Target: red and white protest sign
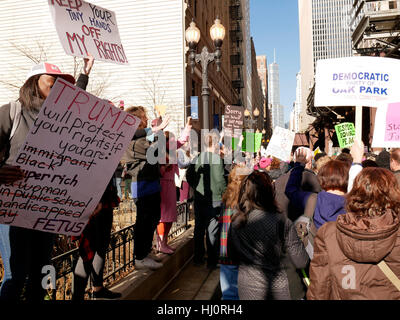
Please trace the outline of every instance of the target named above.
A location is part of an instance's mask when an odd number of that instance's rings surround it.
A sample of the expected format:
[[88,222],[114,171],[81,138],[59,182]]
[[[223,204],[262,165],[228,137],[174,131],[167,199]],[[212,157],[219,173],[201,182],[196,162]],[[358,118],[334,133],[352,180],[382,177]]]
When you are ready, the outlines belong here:
[[58,78],[43,106],[13,164],[25,171],[25,178],[12,184],[0,184],[0,223],[48,232],[69,235],[79,235],[83,230],[91,214],[96,207],[115,171],[119,161],[130,142],[139,124],[140,120],[62,79]]
[[115,13],[111,11],[98,6],[81,0],[48,0],[50,11],[61,43],[66,54],[79,57],[86,57],[89,53],[97,60],[121,64],[128,64],[128,60],[121,42]]

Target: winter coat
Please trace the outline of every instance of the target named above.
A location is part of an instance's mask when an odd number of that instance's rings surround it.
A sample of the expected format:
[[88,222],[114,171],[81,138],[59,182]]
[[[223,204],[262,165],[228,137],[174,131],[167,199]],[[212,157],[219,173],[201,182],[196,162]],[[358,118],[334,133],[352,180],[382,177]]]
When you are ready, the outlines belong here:
[[121,160],[125,162],[127,166],[127,172],[132,178],[132,183],[131,185],[133,198],[138,198],[160,192],[161,188],[160,183],[160,176],[161,178],[159,163],[151,164],[147,161],[146,153],[152,142],[147,139],[147,131],[144,129],[138,129],[123,156]]
[[288,268],[287,259],[290,259],[294,268],[301,269],[306,267],[309,261],[308,255],[301,241],[298,237],[293,224],[287,217],[275,212],[266,212],[259,210],[254,210],[249,213],[247,221],[244,225],[240,225],[243,218],[239,217],[233,221],[229,230],[228,239],[228,250],[233,261],[239,265],[238,287],[240,299],[245,300],[255,299],[257,300],[266,299],[281,300],[300,299],[303,297],[297,292],[293,292],[289,277],[287,271]]
[[307,299],[312,300],[320,299],[325,300],[337,300],[341,299],[348,300],[380,300],[384,299],[393,300],[400,300],[400,293],[380,269],[377,264],[383,259],[396,276],[400,278],[400,247],[399,216],[388,209],[382,216],[372,218],[368,217],[358,218],[351,212],[339,216],[336,222],[328,222],[319,229],[314,244],[314,256],[310,266],[310,278],[311,282],[307,294]]
[[222,201],[222,195],[226,188],[226,181],[224,175],[224,167],[221,158],[217,154],[210,152],[201,152],[197,159],[190,165],[187,171],[186,176],[187,181],[191,187],[195,190],[195,197],[196,201],[201,201],[209,206]]

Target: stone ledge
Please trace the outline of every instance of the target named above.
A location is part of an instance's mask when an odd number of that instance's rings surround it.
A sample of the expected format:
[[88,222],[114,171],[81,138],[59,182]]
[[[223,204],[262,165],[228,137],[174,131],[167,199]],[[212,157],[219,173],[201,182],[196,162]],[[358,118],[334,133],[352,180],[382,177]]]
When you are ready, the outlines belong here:
[[108,289],[118,292],[122,294],[121,300],[154,300],[179,273],[186,264],[192,259],[193,253],[193,226],[192,226],[176,239],[171,242],[171,245],[177,249],[173,255],[159,254],[162,258],[163,267],[157,270],[144,269],[140,270],[133,269],[133,272],[120,281]]

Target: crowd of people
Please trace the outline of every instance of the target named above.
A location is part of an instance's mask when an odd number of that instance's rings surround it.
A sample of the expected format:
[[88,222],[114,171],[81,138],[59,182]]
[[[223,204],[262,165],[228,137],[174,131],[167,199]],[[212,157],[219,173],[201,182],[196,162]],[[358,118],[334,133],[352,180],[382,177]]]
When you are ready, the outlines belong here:
[[[194,264],[201,267],[205,262],[209,269],[219,268],[222,300],[251,300],[276,299],[280,300],[323,299],[400,299],[400,257],[399,215],[400,211],[400,149],[384,150],[378,154],[365,152],[362,142],[356,141],[352,147],[332,157],[322,152],[316,154],[307,147],[301,147],[293,152],[292,162],[285,162],[261,152],[255,154],[241,152],[242,138],[235,150],[222,142],[228,138],[213,130],[205,135],[201,151],[191,146],[199,146],[201,142],[191,139],[192,119],[188,118],[179,138],[165,130],[171,119],[167,116],[149,120],[145,107],[133,106],[126,108],[120,103],[120,107],[141,121],[112,178],[81,236],[76,238],[79,243],[79,258],[74,268],[73,300],[80,301],[84,299],[88,278],[93,279],[93,297],[115,299],[121,297],[120,293],[110,291],[103,286],[103,273],[106,251],[110,241],[113,211],[122,198],[133,199],[136,209],[134,241],[135,268],[156,270],[164,265],[152,252],[153,237],[157,238],[157,252],[170,255],[177,250],[168,243],[168,235],[177,217],[176,202],[192,199],[195,219],[194,236]],[[46,292],[42,287],[42,267],[50,263],[55,234],[0,224],[0,252],[4,268],[0,300],[19,300],[23,294],[26,300],[42,300]],[[52,74],[35,66],[22,87],[17,103],[22,112],[17,129],[11,134],[13,122],[10,116],[11,103],[0,107],[0,144],[8,146],[0,169],[0,184],[18,181],[24,177],[22,170],[12,165],[14,159],[36,118],[57,77],[61,77],[74,84],[74,78],[55,67]],[[165,140],[165,162],[153,163],[148,160],[148,151],[161,140]],[[84,58],[84,70],[75,84],[82,89],[86,88],[93,63],[93,57]],[[123,180],[125,190],[120,188]]]

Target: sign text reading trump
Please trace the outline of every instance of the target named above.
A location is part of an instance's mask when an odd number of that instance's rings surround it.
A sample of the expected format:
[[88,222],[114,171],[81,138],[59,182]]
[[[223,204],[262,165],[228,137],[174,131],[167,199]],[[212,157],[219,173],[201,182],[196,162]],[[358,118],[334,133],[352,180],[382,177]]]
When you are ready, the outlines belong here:
[[135,132],[140,122],[137,118],[78,88],[62,79],[58,78],[43,106],[13,164],[21,167],[25,174],[25,178],[12,184],[0,184],[0,223],[12,225],[49,232],[70,235],[79,235],[102,196],[116,168],[118,163]]
[[115,13],[111,11],[90,3],[80,0],[49,0],[48,2],[53,20],[61,43],[67,55],[82,57],[86,57],[88,53],[92,54],[95,59],[98,60],[120,64],[129,64],[120,39]]

